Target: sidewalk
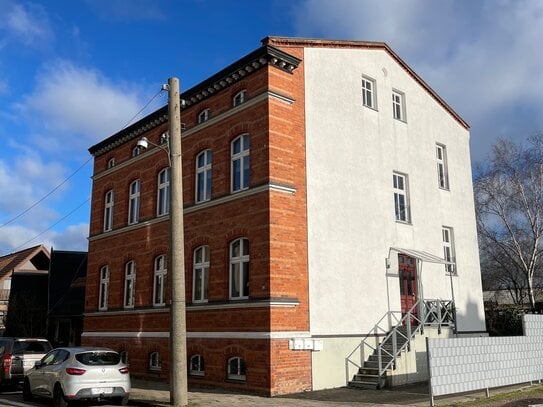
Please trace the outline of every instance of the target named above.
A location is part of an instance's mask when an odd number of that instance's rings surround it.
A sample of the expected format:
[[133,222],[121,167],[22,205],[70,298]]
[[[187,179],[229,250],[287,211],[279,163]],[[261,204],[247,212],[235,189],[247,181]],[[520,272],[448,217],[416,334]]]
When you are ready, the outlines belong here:
[[[382,390],[365,390],[346,388],[341,388],[300,393],[270,398],[229,392],[221,389],[197,389],[188,393],[190,407],[210,406],[261,407],[305,407],[350,406],[414,406],[421,407],[430,405],[427,384],[423,383]],[[133,379],[129,405],[150,406],[164,406],[169,405],[169,388],[167,383],[148,381]],[[457,402],[473,400],[484,397],[485,391],[443,398],[436,400],[436,405],[451,404]]]

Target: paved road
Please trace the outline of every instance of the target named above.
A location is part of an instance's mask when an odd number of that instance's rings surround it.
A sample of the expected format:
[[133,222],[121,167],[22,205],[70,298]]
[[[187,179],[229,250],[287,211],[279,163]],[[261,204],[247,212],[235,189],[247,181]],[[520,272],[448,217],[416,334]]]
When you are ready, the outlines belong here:
[[[13,407],[51,407],[52,403],[50,400],[44,399],[39,399],[35,401],[29,402],[23,400],[22,393],[21,391],[2,391],[0,394],[0,407],[6,407],[10,406]],[[81,403],[77,406],[86,407],[91,406],[110,407],[114,406],[106,403]]]

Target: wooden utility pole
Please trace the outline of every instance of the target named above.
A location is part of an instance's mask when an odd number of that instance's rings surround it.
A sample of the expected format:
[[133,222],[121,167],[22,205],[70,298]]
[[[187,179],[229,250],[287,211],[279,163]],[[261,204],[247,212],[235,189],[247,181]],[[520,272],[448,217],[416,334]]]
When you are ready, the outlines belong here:
[[169,132],[169,150],[171,165],[171,171],[170,186],[171,190],[170,205],[170,263],[171,273],[170,340],[170,403],[175,407],[188,405],[187,382],[186,333],[185,292],[184,241],[183,196],[182,161],[181,124],[179,82],[177,78],[168,78],[169,91],[168,106]]

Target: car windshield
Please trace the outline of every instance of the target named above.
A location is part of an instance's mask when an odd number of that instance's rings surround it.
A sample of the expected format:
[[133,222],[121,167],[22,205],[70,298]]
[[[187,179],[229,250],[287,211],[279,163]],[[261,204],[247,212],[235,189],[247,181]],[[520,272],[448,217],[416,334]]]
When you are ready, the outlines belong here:
[[17,341],[14,343],[13,354],[44,354],[50,351],[52,348],[49,342],[43,341]]
[[75,357],[77,361],[85,365],[117,365],[120,361],[120,356],[117,352],[99,351],[91,351],[93,352],[88,352],[76,354]]

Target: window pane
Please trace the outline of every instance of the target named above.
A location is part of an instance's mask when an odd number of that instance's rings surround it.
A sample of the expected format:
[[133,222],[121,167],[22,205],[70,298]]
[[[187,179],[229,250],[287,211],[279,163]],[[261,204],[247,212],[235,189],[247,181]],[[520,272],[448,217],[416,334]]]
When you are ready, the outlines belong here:
[[194,300],[202,300],[202,270],[200,269],[196,269],[198,270],[195,270],[194,293]]
[[241,241],[242,240],[238,239],[231,244],[231,257],[239,257],[240,255],[240,247]]
[[240,274],[240,265],[236,263],[231,265],[231,297],[240,297],[240,280],[239,282]]
[[250,148],[250,137],[247,135],[246,135],[242,137],[243,141],[243,150],[249,150]]
[[205,181],[206,186],[205,191],[205,199],[211,199],[211,190],[212,178],[212,174],[211,170],[207,170],[205,174],[206,178],[206,183]]
[[233,190],[239,190],[241,187],[241,175],[240,160],[238,159],[234,161],[233,162]]
[[243,266],[243,291],[242,296],[248,297],[249,293],[249,263],[244,261]]
[[209,268],[207,267],[205,267],[203,271],[203,279],[202,300],[207,300],[208,298],[208,282]]
[[243,186],[244,188],[249,186],[249,182],[250,164],[249,156],[246,156],[243,161],[244,166],[243,173]]
[[236,154],[240,152],[241,150],[241,139],[239,138],[233,142],[233,153]]

